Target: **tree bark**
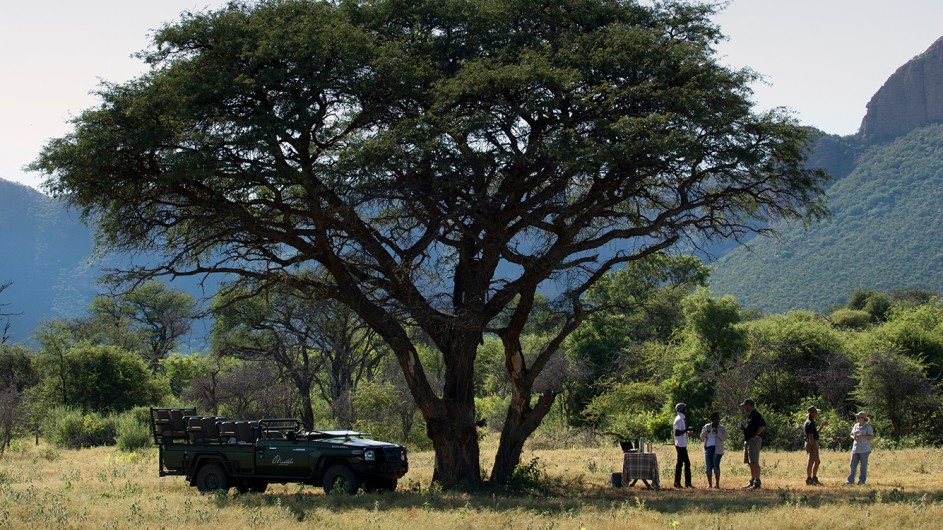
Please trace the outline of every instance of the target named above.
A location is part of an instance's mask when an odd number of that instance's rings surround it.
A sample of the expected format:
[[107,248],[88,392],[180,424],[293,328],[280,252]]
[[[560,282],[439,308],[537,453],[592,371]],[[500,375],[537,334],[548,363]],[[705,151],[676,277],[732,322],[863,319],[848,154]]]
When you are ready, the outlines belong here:
[[529,402],[530,393],[528,389],[526,393],[527,400],[512,400],[504,425],[490,478],[491,483],[501,485],[506,484],[513,474],[521,459],[524,443],[540,424],[542,420],[550,410],[556,396],[555,392],[548,392],[541,395],[535,406],[531,409]]
[[474,421],[474,402],[469,407],[467,403],[450,403],[443,407],[444,413],[436,417],[427,419],[427,433],[432,441],[435,454],[435,464],[432,480],[445,488],[453,488],[457,486],[466,486],[475,487],[481,484],[481,474],[479,458],[479,447],[476,427]]
[[301,403],[301,418],[303,426],[307,430],[313,430],[314,418],[313,406],[311,398],[311,389],[310,384],[298,384],[298,390],[300,391]]

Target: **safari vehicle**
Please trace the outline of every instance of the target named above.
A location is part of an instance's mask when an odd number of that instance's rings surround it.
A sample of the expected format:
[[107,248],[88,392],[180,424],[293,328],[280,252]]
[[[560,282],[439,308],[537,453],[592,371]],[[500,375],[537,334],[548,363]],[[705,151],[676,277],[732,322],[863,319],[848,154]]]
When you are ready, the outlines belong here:
[[202,492],[235,488],[241,492],[264,492],[270,483],[299,483],[324,487],[325,492],[340,491],[355,493],[361,488],[367,491],[394,490],[398,480],[409,470],[405,447],[394,444],[366,439],[363,433],[343,430],[331,431],[305,431],[297,419],[264,419],[257,421],[235,421],[213,416],[199,416],[195,409],[175,408],[151,408],[151,418],[155,442],[159,451],[159,476],[185,476],[189,484]]

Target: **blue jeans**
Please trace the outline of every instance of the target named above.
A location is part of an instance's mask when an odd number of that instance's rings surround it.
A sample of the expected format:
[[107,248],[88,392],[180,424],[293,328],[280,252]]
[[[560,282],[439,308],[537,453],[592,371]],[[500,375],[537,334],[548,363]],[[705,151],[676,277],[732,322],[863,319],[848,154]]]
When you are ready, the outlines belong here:
[[705,458],[706,472],[708,476],[715,474],[719,477],[720,475],[720,462],[724,454],[715,454],[716,446],[710,446],[704,448],[705,454]]
[[855,476],[859,462],[861,466],[858,484],[865,484],[867,477],[868,460],[870,452],[864,453],[852,453],[850,465],[850,473],[845,483],[854,483],[855,479]]

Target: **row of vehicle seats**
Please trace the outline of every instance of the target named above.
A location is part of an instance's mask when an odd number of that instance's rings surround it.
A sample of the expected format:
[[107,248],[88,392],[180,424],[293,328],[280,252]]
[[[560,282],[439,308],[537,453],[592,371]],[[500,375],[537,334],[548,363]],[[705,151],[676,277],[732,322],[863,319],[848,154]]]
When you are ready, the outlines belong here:
[[258,421],[220,421],[217,425],[221,443],[254,443],[258,437]]
[[155,443],[180,441],[192,443],[228,443],[232,444],[241,443],[254,443],[259,436],[258,421],[235,421],[219,416],[198,416],[195,409],[179,408],[153,408],[151,413],[154,429]]
[[185,417],[187,436],[191,443],[219,443],[219,432],[218,423],[228,419],[220,416],[190,416]]
[[151,415],[155,438],[159,438],[175,440],[187,440],[187,424],[184,418],[190,416],[196,416],[196,410],[192,408],[151,408]]

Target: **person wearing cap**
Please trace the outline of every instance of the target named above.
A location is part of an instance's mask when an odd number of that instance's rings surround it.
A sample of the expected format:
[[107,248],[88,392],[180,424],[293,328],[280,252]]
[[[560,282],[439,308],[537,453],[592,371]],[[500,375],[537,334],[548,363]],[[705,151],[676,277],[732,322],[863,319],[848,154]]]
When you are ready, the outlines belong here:
[[[819,431],[815,421],[821,411],[813,406],[807,408],[808,418],[804,423],[805,443],[805,449],[808,455],[807,472],[806,485],[822,485],[818,479],[817,472],[820,464],[819,447]],[[828,420],[823,420],[820,426],[824,427],[828,424]]]
[[854,440],[850,465],[850,473],[846,480],[846,484],[854,484],[857,468],[860,461],[860,474],[858,477],[858,485],[865,485],[867,478],[868,458],[871,451],[871,441],[874,437],[874,431],[869,422],[869,418],[865,412],[858,412],[855,416],[856,422],[851,431],[851,438]]
[[740,404],[747,416],[746,421],[741,423],[740,427],[744,435],[744,463],[748,465],[751,473],[751,479],[749,484],[743,487],[743,489],[757,489],[761,488],[760,470],[760,461],[759,456],[762,445],[762,435],[766,429],[766,422],[760,413],[756,410],[754,401],[751,399],[746,399]]
[[[724,453],[724,443],[728,437],[727,432],[724,426],[720,424],[720,414],[714,411],[710,416],[711,421],[703,426],[700,434],[700,438],[704,443],[705,460],[706,472],[709,488],[719,488],[720,482],[720,462]],[[716,476],[716,483],[712,478]]]
[[686,404],[682,403],[678,403],[675,408],[677,414],[673,422],[674,436],[674,443],[677,454],[677,462],[675,471],[674,488],[681,488],[681,478],[682,468],[684,469],[685,487],[689,488],[693,488],[691,476],[691,465],[687,450],[687,443],[688,429],[686,423]]

